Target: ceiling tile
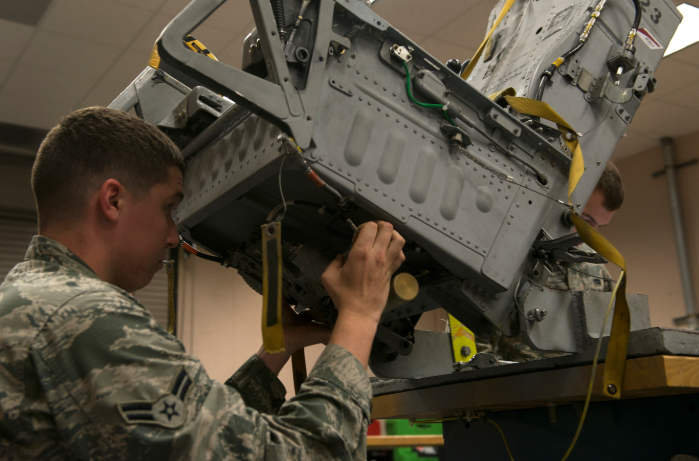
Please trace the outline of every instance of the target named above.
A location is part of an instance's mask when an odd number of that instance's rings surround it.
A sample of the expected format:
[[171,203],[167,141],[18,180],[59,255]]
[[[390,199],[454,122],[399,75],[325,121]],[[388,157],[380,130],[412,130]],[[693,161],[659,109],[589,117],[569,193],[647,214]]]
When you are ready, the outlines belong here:
[[151,18],[143,29],[133,41],[130,45],[129,48],[133,50],[144,51],[150,53],[156,40],[160,35],[163,30],[173,18],[171,16],[163,14],[157,14]]
[[110,81],[106,80],[102,80],[81,100],[79,104],[80,108],[84,107],[99,106],[108,106],[126,87],[128,83],[123,85],[119,82]]
[[119,83],[124,87],[130,83],[147,67],[149,59],[150,53],[142,52],[137,52],[129,50],[122,54],[116,62],[108,71],[102,79],[112,82]]
[[108,0],[110,1],[137,7],[149,11],[156,11],[164,4],[166,0]]
[[[203,43],[215,56],[228,46],[236,35],[211,26],[205,22],[191,33],[195,38]],[[156,40],[164,29],[172,20],[174,16],[161,13],[153,17],[149,23],[133,42],[129,49],[150,52]],[[246,31],[243,36],[247,35]]]
[[656,100],[667,94],[671,93],[698,81],[699,81],[699,68],[678,60],[672,56],[662,59],[655,73],[658,83],[657,88],[653,94],[649,95],[649,99]]
[[36,29],[35,27],[0,19],[0,34],[5,37],[11,37],[11,46],[4,46],[0,47],[0,60],[13,60],[18,57],[29,42]]
[[695,131],[699,130],[699,110],[694,110],[680,107],[669,104],[660,100],[647,100],[647,98],[640,107],[636,113],[631,123],[631,127],[637,132],[642,132],[645,136],[660,138],[666,136],[675,137],[691,133]]
[[699,66],[699,43],[696,43],[674,53],[665,59],[675,58],[673,59],[695,66]]
[[6,61],[0,60],[0,84],[2,83],[9,74],[12,69],[15,65],[12,61]]
[[469,49],[451,42],[447,42],[433,38],[429,38],[418,44],[441,62],[445,64],[448,59],[456,58],[462,62],[472,57],[475,52],[475,48]]
[[20,62],[51,70],[61,71],[67,74],[79,77],[96,78],[100,77],[118,57],[121,52],[121,48],[73,38],[45,31],[39,30],[31,41],[29,46],[20,59]]
[[215,53],[216,57],[221,61],[231,66],[236,68],[240,68],[242,63],[243,49],[243,42],[246,35],[241,35],[234,38],[227,48],[220,53]]
[[[228,0],[215,11],[203,24],[207,26],[214,27],[226,31],[230,31],[232,35],[238,35],[242,33],[247,35],[254,26],[249,0]],[[168,0],[159,11],[173,19],[178,14],[189,4],[190,0]]]
[[694,109],[699,108],[699,80],[695,80],[696,83],[693,84],[663,96],[662,101],[671,104],[690,109]]
[[[24,64],[19,64],[12,71],[0,93],[0,102],[10,97],[17,98],[24,97],[67,104],[76,104],[87,92],[94,82],[90,78],[81,78],[54,71],[47,71],[41,68]],[[31,108],[36,111],[42,111],[42,103]]]
[[[208,50],[216,56],[218,52],[222,51],[228,47],[237,34],[233,34],[232,32],[225,32],[219,29],[214,28],[204,23],[192,32],[191,35],[205,45]],[[242,48],[242,39],[240,45]]]
[[56,125],[62,116],[69,114],[73,109],[72,104],[67,102],[62,103],[53,101],[47,101],[35,95],[30,94],[26,96],[17,95],[0,96],[0,122],[4,122],[31,127],[49,129]]
[[434,38],[456,43],[463,43],[465,48],[473,49],[477,49],[485,37],[487,32],[488,18],[495,4],[489,0],[485,0],[469,10],[457,18],[442,27],[434,34]]
[[134,39],[150,19],[151,14],[141,9],[126,5],[102,0],[53,0],[57,3],[47,12],[41,24],[41,28],[47,30],[87,40],[124,47]]
[[32,26],[37,25],[52,0],[3,0],[0,4],[0,17],[7,20]]
[[[372,7],[373,11],[385,19],[393,26],[409,36],[411,31],[429,36],[440,30],[455,18],[468,11],[472,11],[476,5],[484,4],[489,14],[495,2],[491,0],[433,0],[429,1],[419,0],[383,0]],[[480,17],[474,22],[468,21],[463,23],[464,28],[471,24],[478,24],[478,29],[486,27],[486,21],[480,21]]]

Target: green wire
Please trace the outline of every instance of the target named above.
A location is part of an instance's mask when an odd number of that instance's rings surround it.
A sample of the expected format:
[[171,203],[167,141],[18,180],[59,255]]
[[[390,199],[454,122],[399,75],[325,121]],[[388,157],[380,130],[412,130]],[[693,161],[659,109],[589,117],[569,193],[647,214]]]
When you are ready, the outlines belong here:
[[[413,96],[411,87],[411,83],[410,72],[408,68],[407,64],[404,60],[402,63],[406,73],[406,86],[408,95],[410,100],[415,104],[421,107],[428,108],[437,108],[442,109],[443,105],[439,104],[435,104],[423,103],[416,100]],[[446,111],[442,111],[445,118],[451,125],[456,126],[453,120],[447,115]]]
[[443,114],[445,118],[451,125],[456,126],[456,124],[448,115],[446,111],[443,111]]

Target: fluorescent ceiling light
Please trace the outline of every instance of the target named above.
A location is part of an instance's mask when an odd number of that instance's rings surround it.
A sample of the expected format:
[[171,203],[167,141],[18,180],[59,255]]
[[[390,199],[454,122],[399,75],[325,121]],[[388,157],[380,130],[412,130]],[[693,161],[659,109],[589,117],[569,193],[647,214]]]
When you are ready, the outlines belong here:
[[699,41],[699,9],[691,5],[685,3],[678,6],[678,10],[682,13],[683,19],[671,40],[664,55],[667,56]]

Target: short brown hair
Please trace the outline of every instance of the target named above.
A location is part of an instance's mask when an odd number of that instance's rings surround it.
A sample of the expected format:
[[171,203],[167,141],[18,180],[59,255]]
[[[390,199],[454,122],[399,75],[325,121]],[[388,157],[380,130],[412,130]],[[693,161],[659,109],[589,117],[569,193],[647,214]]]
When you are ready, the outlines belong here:
[[624,189],[619,171],[615,165],[611,162],[609,162],[606,167],[597,184],[596,189],[602,192],[604,199],[603,206],[609,211],[616,211],[622,206],[624,199]]
[[174,166],[183,171],[184,166],[182,156],[175,144],[153,125],[118,110],[101,107],[91,107],[78,110],[66,116],[48,134],[40,146],[32,171],[31,182],[36,201],[40,227],[56,220],[72,219],[81,217],[90,194],[97,190],[108,178],[116,179],[134,194],[139,195],[148,191],[154,185],[167,181],[169,167]]

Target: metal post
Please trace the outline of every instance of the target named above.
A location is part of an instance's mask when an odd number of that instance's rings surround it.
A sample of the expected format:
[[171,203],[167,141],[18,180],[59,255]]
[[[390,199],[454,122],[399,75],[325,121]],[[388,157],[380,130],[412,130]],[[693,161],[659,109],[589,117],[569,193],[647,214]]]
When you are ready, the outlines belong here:
[[699,319],[697,316],[692,285],[692,281],[683,228],[680,202],[675,174],[673,140],[669,136],[661,139],[665,169],[667,180],[674,228],[678,259],[680,267],[680,274],[686,311],[687,315],[686,319],[675,319],[676,323],[679,321],[684,324],[690,329],[699,330]]

